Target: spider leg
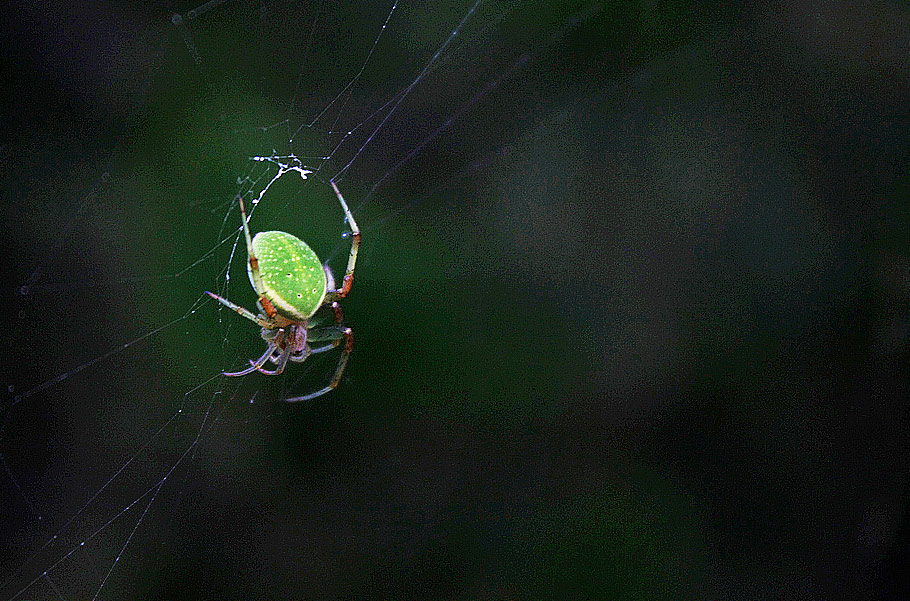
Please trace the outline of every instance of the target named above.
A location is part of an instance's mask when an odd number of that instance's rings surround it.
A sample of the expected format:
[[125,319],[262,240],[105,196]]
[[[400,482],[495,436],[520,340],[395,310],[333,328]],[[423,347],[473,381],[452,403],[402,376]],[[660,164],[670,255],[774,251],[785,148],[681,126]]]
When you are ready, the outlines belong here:
[[249,266],[249,271],[256,292],[259,296],[259,302],[268,317],[273,318],[277,315],[277,311],[269,299],[264,295],[265,287],[263,283],[259,269],[258,259],[255,255],[252,243],[252,239],[248,225],[248,217],[245,210],[245,206],[242,197],[238,197],[242,219],[242,223],[248,255]]
[[300,363],[304,362],[309,356],[312,352],[308,346],[307,348],[301,350],[290,355],[289,359],[291,362]]
[[342,286],[338,289],[329,291],[326,297],[327,302],[343,299],[350,291],[353,281],[354,271],[361,238],[361,233],[348,206],[335,182],[331,181],[330,183],[341,205],[351,229],[352,245]]
[[268,359],[277,347],[279,343],[272,341],[274,342],[269,343],[268,347],[265,352],[256,362],[251,362],[252,366],[238,372],[223,372],[223,375],[228,376],[243,376],[259,369]]
[[316,343],[323,342],[329,342],[329,344],[309,349],[309,354],[321,353],[336,348],[345,337],[345,333],[348,328],[341,326],[327,326],[329,327],[320,328],[314,331],[310,335],[309,340]]
[[310,349],[310,354],[315,354],[325,352],[333,349],[337,347],[342,339],[339,339],[331,344],[315,348]]
[[[285,336],[286,332],[284,328],[280,328],[276,330],[263,330],[263,338],[269,343],[274,342],[278,346],[269,357],[268,361],[277,364],[283,353],[284,347],[281,345],[285,344]],[[254,363],[251,359],[250,364]]]
[[290,359],[291,362],[300,363],[304,362],[310,355],[329,351],[337,347],[341,340],[341,338],[339,338],[332,343],[315,348],[307,348],[306,350],[291,354]]
[[[343,317],[343,312],[338,302],[332,302],[330,306],[332,310],[336,326],[332,326],[315,329],[309,335],[309,341],[314,342],[331,341],[331,344],[309,349],[308,354],[315,354],[331,350],[338,346],[344,336]],[[307,356],[301,358],[297,358],[296,362],[302,362]]]
[[[315,392],[305,395],[286,399],[286,402],[297,402],[311,400],[331,391],[338,386],[353,348],[353,336],[351,328],[345,328],[339,332],[340,338],[345,339],[345,344],[341,354],[332,379],[327,386]],[[318,335],[313,337],[318,338]]]
[[286,346],[281,353],[276,369],[273,371],[263,369],[260,365],[256,370],[265,375],[280,375],[284,370],[288,362],[291,353],[290,346]]
[[242,316],[254,322],[263,327],[267,328],[273,325],[271,322],[260,316],[255,314],[244,308],[235,304],[227,299],[211,292],[207,291],[206,292],[209,296],[229,308],[233,310]]

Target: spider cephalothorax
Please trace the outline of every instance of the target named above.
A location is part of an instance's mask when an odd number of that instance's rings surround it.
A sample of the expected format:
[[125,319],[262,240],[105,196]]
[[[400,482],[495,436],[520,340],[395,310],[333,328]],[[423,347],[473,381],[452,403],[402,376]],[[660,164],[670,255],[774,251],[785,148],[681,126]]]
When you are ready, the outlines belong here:
[[[292,323],[284,327],[276,329],[262,328],[261,335],[268,345],[266,352],[268,353],[268,360],[276,364],[289,362],[303,362],[312,351],[307,344],[307,335],[306,322],[299,323]],[[259,367],[258,372],[268,375],[276,375],[280,373],[277,369],[273,371],[266,370]],[[282,358],[286,354],[287,359]],[[255,369],[251,366],[249,370]],[[253,366],[257,362],[252,362]]]
[[[251,283],[259,296],[257,304],[261,311],[258,315],[214,293],[207,294],[262,327],[261,335],[268,345],[265,352],[246,369],[236,372],[224,372],[229,376],[241,376],[256,371],[268,375],[277,375],[283,372],[288,362],[303,362],[309,355],[330,350],[345,341],[333,378],[327,386],[313,393],[286,400],[297,401],[312,399],[334,389],[340,380],[353,346],[352,330],[343,324],[343,315],[338,301],[344,298],[350,290],[360,241],[360,231],[336,183],[330,182],[351,228],[352,245],[342,286],[336,289],[330,270],[320,262],[316,254],[305,242],[287,232],[273,231],[261,232],[251,238],[243,199],[239,199],[243,227],[248,253],[248,272]],[[334,324],[328,326],[310,319],[323,307],[331,309]],[[275,370],[267,370],[262,367],[268,360],[277,365]],[[314,348],[309,343],[322,343]]]

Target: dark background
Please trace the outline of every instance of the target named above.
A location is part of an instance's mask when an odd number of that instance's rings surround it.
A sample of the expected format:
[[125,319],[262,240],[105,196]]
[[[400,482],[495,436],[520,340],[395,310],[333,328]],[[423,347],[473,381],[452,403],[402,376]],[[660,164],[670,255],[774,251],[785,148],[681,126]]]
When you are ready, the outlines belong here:
[[[257,327],[214,305],[201,291],[215,289],[252,308],[242,245],[232,257],[237,195],[257,190],[250,156],[293,152],[317,164],[349,130],[411,83],[472,6],[462,2],[399,5],[336,125],[339,104],[289,143],[290,133],[313,119],[362,67],[391,3],[231,2],[192,18],[184,3],[4,3],[0,164],[4,281],[0,511],[0,598],[201,599],[845,599],[906,597],[908,425],[906,404],[910,289],[907,150],[908,16],[905,3],[787,2],[750,5],[661,2],[483,3],[339,182],[365,233],[354,289],[344,305],[357,345],[340,388],[312,404],[284,405],[280,399],[323,386],[335,359],[311,360],[280,378],[217,376],[262,351]],[[280,229],[302,236],[339,270],[347,250],[338,208],[325,181],[352,160],[372,127],[365,126],[308,182],[282,178],[254,215],[253,230]]]

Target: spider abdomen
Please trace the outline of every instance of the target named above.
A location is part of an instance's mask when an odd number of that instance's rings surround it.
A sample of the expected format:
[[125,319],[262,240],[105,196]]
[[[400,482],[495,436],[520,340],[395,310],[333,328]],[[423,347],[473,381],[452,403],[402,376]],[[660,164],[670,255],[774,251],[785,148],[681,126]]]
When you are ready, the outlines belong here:
[[[312,316],[321,305],[327,291],[327,282],[325,270],[316,254],[305,242],[290,234],[279,231],[258,232],[252,240],[252,247],[258,262],[264,293],[282,316],[294,320],[304,320]],[[251,270],[248,263],[248,273],[254,286]]]

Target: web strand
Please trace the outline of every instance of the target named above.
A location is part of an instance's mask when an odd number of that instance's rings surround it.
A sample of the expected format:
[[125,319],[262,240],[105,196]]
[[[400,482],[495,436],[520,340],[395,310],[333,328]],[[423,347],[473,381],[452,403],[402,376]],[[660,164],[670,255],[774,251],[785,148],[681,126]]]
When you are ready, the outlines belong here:
[[409,94],[425,76],[433,65],[455,38],[474,13],[483,0],[477,0],[458,25],[449,35],[430,60],[426,64],[417,76],[399,97],[385,116],[345,166],[343,167],[329,179],[333,182],[337,182],[370,144],[375,137]]

